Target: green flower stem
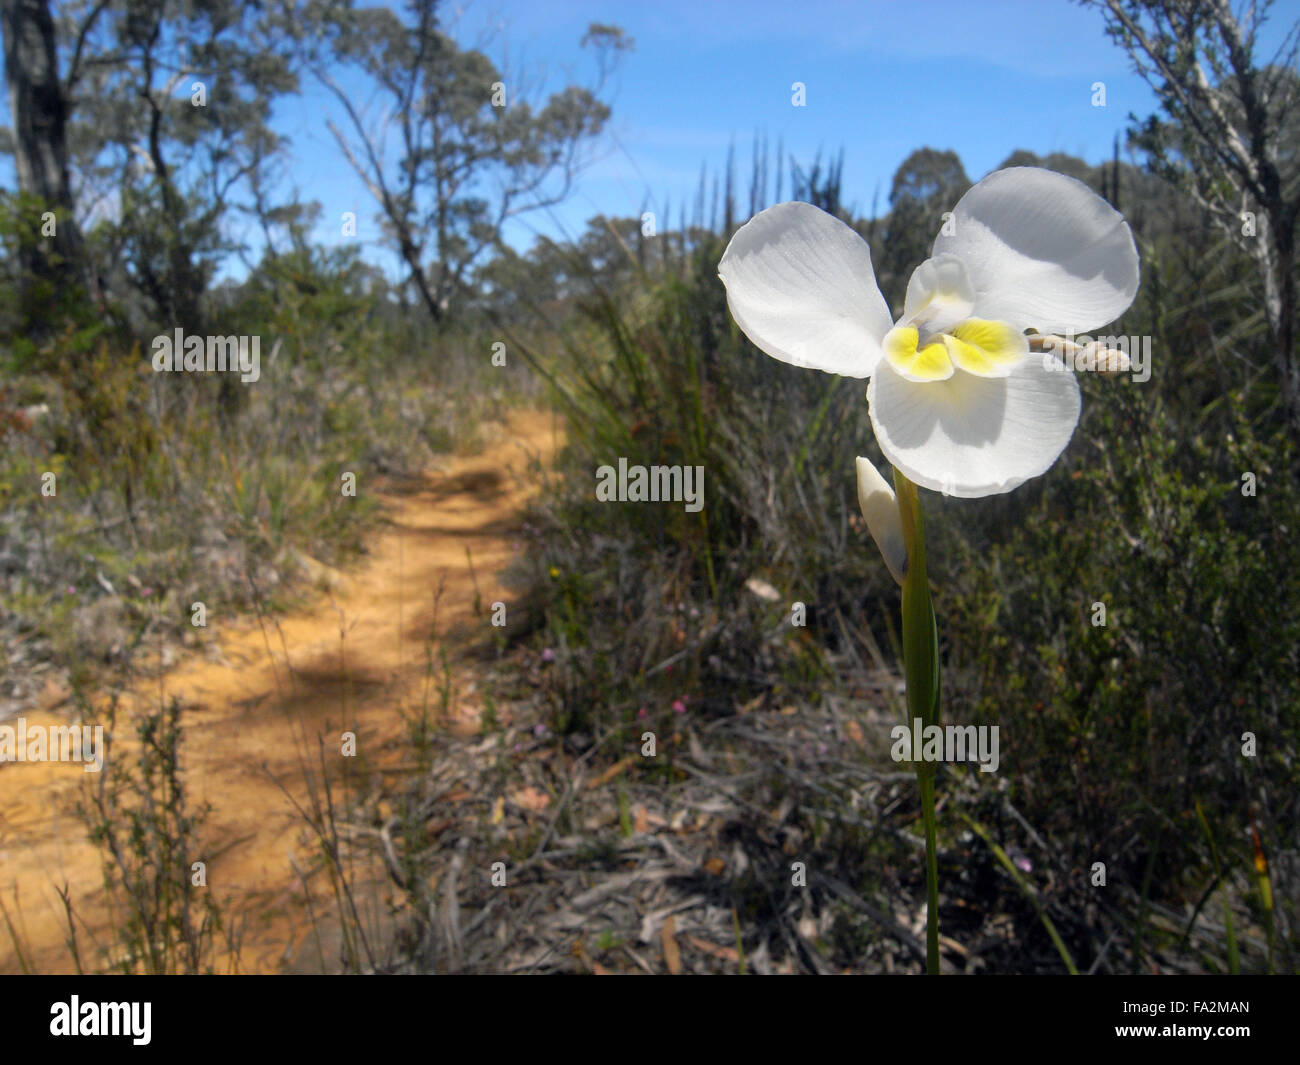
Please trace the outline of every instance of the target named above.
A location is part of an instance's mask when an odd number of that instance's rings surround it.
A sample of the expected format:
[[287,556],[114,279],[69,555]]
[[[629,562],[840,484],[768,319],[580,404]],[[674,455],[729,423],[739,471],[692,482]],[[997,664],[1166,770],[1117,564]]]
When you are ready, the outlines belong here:
[[[904,667],[909,730],[913,720],[919,718],[923,729],[939,723],[940,689],[937,630],[927,576],[924,521],[915,484],[895,469],[894,480],[907,551],[907,566],[902,589],[902,616]],[[936,763],[921,761],[919,750],[912,752],[918,779],[926,844],[927,922],[927,973],[939,975],[937,840],[935,812],[935,787]]]
[[934,765],[930,762],[928,773],[917,769],[926,844],[927,918],[926,931],[927,974],[940,975],[938,923],[938,887],[934,777]]

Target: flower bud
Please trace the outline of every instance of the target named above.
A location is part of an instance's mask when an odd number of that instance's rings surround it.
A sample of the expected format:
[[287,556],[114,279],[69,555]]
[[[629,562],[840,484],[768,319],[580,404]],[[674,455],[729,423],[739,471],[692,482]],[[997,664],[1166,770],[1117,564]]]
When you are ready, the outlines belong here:
[[901,517],[894,491],[870,461],[859,456],[856,461],[859,505],[868,528],[895,580],[902,585],[907,568],[907,555]]

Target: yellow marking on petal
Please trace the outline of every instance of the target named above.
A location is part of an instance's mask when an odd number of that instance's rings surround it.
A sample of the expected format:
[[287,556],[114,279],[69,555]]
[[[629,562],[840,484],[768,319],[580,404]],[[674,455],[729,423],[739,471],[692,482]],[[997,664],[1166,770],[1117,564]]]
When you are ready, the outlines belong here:
[[952,376],[955,368],[943,343],[935,341],[918,350],[919,332],[914,326],[900,326],[890,331],[884,339],[883,346],[886,356],[894,368],[905,378],[915,381],[933,381],[944,380]]
[[1008,375],[1012,367],[1021,360],[1027,350],[1027,341],[1024,335],[1005,323],[978,319],[969,319],[953,327],[944,337],[948,353],[956,365],[966,372],[983,377],[1003,377]]

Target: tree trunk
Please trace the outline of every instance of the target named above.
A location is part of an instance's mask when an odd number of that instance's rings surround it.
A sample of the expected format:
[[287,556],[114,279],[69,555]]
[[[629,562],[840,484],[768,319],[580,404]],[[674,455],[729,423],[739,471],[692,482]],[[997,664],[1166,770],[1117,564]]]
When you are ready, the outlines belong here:
[[1294,248],[1293,222],[1288,224],[1287,210],[1279,203],[1262,212],[1261,223],[1263,230],[1256,239],[1260,242],[1254,255],[1262,277],[1265,317],[1279,379],[1279,391],[1288,418],[1294,424],[1300,425],[1300,372],[1295,349],[1296,287],[1294,277]]
[[5,71],[11,106],[17,179],[20,191],[33,195],[59,214],[52,244],[57,260],[52,262],[36,244],[23,250],[23,266],[35,276],[61,283],[75,277],[80,265],[80,234],[74,221],[65,132],[68,108],[57,66],[54,26],[47,0],[0,0],[0,27],[4,35]]
[[1294,237],[1291,227],[1277,227],[1274,232],[1276,247],[1275,259],[1280,281],[1279,306],[1279,320],[1274,341],[1277,346],[1277,359],[1282,379],[1282,391],[1288,417],[1293,425],[1300,425],[1300,366],[1297,362],[1296,347],[1296,290],[1294,264]]

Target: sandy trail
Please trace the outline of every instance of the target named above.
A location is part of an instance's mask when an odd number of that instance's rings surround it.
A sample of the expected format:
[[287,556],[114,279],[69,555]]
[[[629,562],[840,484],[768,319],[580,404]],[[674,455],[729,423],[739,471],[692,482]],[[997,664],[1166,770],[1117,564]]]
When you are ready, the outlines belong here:
[[[489,444],[480,455],[450,461],[410,483],[379,487],[388,519],[368,544],[368,554],[349,572],[320,567],[315,576],[329,587],[304,610],[272,619],[210,615],[202,638],[208,649],[185,653],[173,667],[126,699],[128,722],[132,700],[179,696],[185,708],[183,762],[192,801],[213,806],[203,834],[209,888],[244,920],[240,970],[274,972],[303,953],[310,930],[291,856],[300,868],[309,866],[313,844],[281,784],[301,804],[308,800],[303,763],[320,764],[319,737],[324,737],[327,764],[340,765],[340,733],[355,730],[363,760],[372,766],[400,764],[407,744],[400,711],[435,703],[426,658],[436,613],[439,634],[472,621],[475,598],[509,600],[498,576],[512,554],[510,541],[521,507],[539,486],[529,471],[533,459],[548,467],[560,440],[558,424],[549,412],[512,412],[506,426],[486,429]],[[103,918],[101,859],[73,808],[80,789],[96,778],[78,764],[0,763],[0,899],[16,924],[30,966],[43,973],[73,971],[58,886],[68,883],[75,906],[94,928]],[[22,971],[9,934],[0,919],[0,973]],[[474,706],[461,702],[446,727],[466,734],[477,729]],[[25,714],[28,726],[69,722],[67,710],[44,708]]]

